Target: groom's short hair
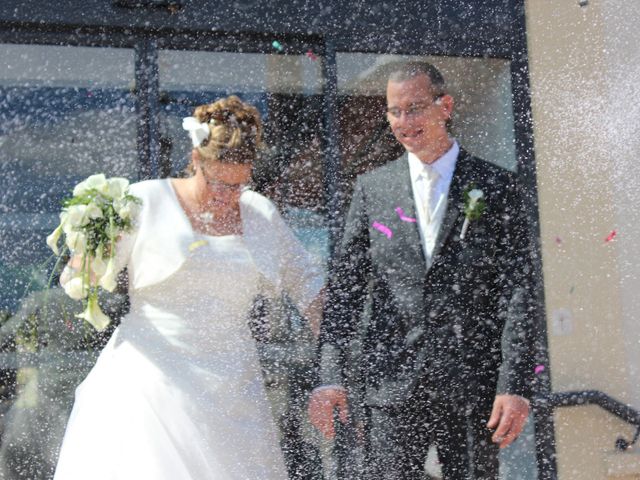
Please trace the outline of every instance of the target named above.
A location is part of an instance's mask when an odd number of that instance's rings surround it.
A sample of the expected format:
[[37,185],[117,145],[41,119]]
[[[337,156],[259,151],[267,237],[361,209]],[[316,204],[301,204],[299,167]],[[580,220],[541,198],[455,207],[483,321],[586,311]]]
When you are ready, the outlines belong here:
[[426,75],[429,79],[431,87],[435,96],[441,96],[447,93],[445,81],[440,71],[434,66],[428,62],[424,61],[398,61],[388,65],[388,81],[393,82],[401,82],[409,80],[421,75]]

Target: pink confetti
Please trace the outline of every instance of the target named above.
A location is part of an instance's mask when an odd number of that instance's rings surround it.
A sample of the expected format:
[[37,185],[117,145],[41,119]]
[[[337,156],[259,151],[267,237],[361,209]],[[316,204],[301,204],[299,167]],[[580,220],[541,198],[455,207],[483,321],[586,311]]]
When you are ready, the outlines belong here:
[[609,242],[613,240],[616,236],[618,231],[614,230],[605,238],[605,242]]
[[541,373],[545,370],[545,366],[543,365],[537,365],[534,370],[534,373],[537,375]]
[[392,238],[393,234],[393,233],[390,228],[378,222],[373,222],[372,226],[379,231],[384,234],[389,238]]
[[558,236],[555,237],[555,242],[557,245],[561,245],[562,243],[562,239]]
[[313,61],[316,61],[317,59],[317,57],[312,50],[308,50],[306,53],[306,56]]
[[416,219],[411,217],[405,216],[403,209],[401,207],[397,207],[395,210],[401,220],[404,221],[414,223],[416,222]]

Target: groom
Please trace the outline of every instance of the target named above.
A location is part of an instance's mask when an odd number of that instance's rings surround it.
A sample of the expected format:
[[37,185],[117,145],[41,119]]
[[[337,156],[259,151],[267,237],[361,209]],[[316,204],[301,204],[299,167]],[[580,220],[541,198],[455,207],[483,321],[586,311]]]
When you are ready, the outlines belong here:
[[520,433],[528,416],[533,372],[533,334],[528,240],[525,216],[515,175],[465,152],[447,132],[454,102],[439,71],[425,61],[393,64],[387,86],[387,117],[394,135],[407,151],[402,157],[357,178],[342,240],[330,275],[321,338],[321,386],[313,390],[308,411],[315,426],[328,437],[335,435],[334,412],[344,421],[363,422],[365,443],[364,479],[421,479],[429,445],[436,445],[445,479],[498,479],[497,449],[508,446]]

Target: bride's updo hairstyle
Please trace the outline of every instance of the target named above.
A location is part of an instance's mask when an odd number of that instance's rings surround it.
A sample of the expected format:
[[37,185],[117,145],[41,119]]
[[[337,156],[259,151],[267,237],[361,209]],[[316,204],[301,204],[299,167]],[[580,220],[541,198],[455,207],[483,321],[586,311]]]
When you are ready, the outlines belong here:
[[[234,95],[217,100],[213,103],[196,107],[193,115],[199,122],[208,124],[210,135],[196,148],[205,162],[210,158],[225,163],[247,164],[255,161],[263,147],[262,140],[262,125],[259,111],[253,106],[242,101],[239,97]],[[189,169],[193,171],[193,165],[190,165]]]

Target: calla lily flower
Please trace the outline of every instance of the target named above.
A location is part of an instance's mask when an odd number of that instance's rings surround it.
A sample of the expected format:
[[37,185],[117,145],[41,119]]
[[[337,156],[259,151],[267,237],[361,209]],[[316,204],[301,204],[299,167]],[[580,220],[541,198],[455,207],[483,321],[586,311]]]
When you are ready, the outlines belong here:
[[112,256],[109,260],[107,264],[106,270],[99,280],[99,286],[106,290],[110,292],[114,291],[117,285],[116,278],[118,273],[116,270],[115,260]]
[[90,323],[97,331],[101,331],[105,329],[110,322],[110,318],[102,312],[99,306],[96,293],[89,296],[85,310],[80,314],[76,315],[77,318],[83,319]]
[[67,210],[67,215],[66,219],[65,224],[68,228],[78,228],[84,226],[89,222],[89,218],[87,210],[87,205],[72,205]]
[[101,208],[96,205],[92,203],[92,204],[87,205],[86,214],[88,218],[92,219],[101,218],[103,217],[103,213]]
[[87,242],[86,236],[81,232],[76,231],[66,232],[66,242],[67,246],[71,251],[75,253],[80,254],[84,253],[86,248]]
[[119,177],[115,177],[108,180],[108,195],[116,200],[121,199],[125,194],[129,186],[129,182],[127,179]]
[[70,279],[70,280],[63,284],[64,291],[69,297],[75,300],[80,300],[86,297],[88,293],[88,285],[84,280],[82,275],[78,275]]
[[96,250],[96,255],[91,259],[90,268],[96,277],[100,277],[104,275],[107,269],[107,264],[103,257],[103,248],[101,244]]
[[141,207],[136,203],[131,201],[121,199],[114,201],[114,209],[119,216],[124,220],[127,220],[136,217]]
[[80,196],[84,194],[90,190],[95,189],[102,193],[108,193],[108,188],[109,188],[107,180],[104,174],[97,174],[89,177],[85,180],[76,185],[73,191],[73,196]]
[[58,242],[62,233],[63,229],[62,228],[62,224],[60,224],[48,237],[47,235],[46,241],[47,245],[51,248],[55,255],[60,255],[58,247]]

